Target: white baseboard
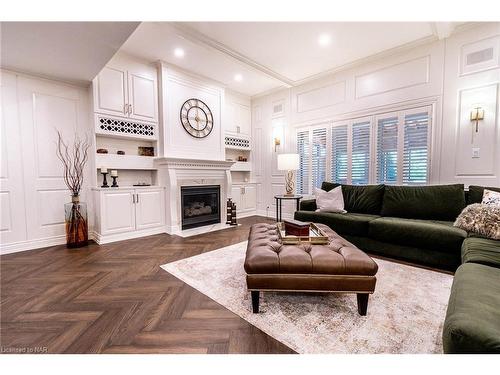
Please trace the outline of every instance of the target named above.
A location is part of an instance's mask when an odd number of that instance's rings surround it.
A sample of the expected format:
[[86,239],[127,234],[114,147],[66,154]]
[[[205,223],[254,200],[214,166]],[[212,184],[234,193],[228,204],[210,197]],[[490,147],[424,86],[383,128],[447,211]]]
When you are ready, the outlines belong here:
[[96,232],[93,232],[93,237],[95,242],[100,245],[114,242],[119,241],[137,238],[153,235],[157,234],[166,233],[165,226],[160,227],[142,230],[113,234],[106,235],[102,235]]
[[42,239],[21,241],[13,243],[0,245],[0,253],[1,255],[31,250],[52,246],[64,244],[66,243],[66,235],[59,235],[61,236],[56,236]]

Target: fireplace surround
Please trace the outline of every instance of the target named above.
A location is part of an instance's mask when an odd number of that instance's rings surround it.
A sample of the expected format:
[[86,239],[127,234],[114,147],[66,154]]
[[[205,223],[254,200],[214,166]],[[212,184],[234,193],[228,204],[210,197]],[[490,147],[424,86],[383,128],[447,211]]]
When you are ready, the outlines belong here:
[[181,186],[181,215],[182,229],[188,229],[221,222],[220,215],[220,185],[203,185],[199,186]]
[[186,229],[183,225],[182,218],[183,214],[181,194],[181,189],[185,187],[220,186],[219,197],[219,226],[225,221],[225,213],[220,207],[227,199],[228,195],[231,191],[232,182],[230,168],[235,163],[223,160],[205,160],[193,159],[171,158],[164,157],[155,159],[155,164],[158,169],[158,183],[167,187],[166,204],[166,233],[184,236]]

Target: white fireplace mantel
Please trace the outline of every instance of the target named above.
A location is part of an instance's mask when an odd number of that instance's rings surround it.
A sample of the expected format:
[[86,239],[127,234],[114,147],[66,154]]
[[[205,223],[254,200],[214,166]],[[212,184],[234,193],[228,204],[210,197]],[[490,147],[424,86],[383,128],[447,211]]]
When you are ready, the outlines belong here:
[[180,234],[182,226],[181,219],[181,193],[180,191],[182,186],[210,185],[220,185],[221,210],[221,222],[225,222],[225,215],[224,204],[231,189],[232,182],[230,169],[234,162],[219,160],[209,160],[163,157],[155,158],[155,164],[158,169],[158,179],[161,185],[167,186],[166,197],[166,232],[170,234]]

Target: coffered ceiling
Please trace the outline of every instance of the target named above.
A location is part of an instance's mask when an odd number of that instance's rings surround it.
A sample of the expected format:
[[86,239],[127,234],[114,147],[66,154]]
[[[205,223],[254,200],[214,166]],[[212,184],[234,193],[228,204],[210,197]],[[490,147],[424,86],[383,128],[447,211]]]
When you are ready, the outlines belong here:
[[155,23],[143,22],[121,48],[129,53],[152,61],[160,59],[222,83],[231,89],[251,96],[280,87],[290,87],[344,68],[369,58],[375,58],[382,55],[449,36],[458,23],[403,22],[221,22]]

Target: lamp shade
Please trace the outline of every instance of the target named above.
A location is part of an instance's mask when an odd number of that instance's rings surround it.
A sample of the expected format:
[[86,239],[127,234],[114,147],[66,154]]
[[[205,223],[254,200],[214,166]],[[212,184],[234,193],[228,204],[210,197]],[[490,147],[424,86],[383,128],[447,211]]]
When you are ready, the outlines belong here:
[[299,154],[280,154],[278,155],[277,164],[278,170],[295,170],[299,169]]

